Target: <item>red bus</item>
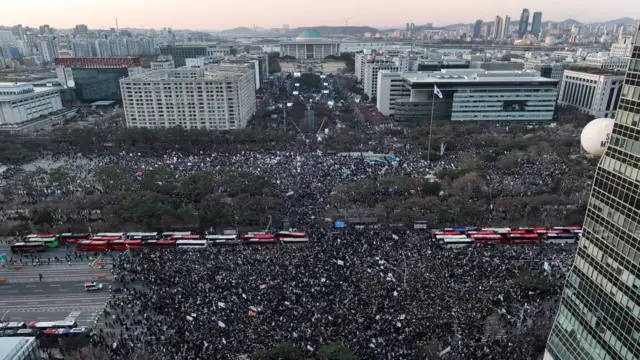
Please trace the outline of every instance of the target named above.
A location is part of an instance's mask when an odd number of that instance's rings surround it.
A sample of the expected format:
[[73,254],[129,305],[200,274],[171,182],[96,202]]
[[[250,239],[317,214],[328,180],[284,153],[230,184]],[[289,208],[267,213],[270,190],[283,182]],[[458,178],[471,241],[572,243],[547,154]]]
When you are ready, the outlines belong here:
[[200,240],[202,236],[198,235],[172,235],[170,238],[170,240]]
[[465,234],[469,235],[495,235],[496,233],[495,231],[491,230],[481,230],[477,231],[470,231]]
[[107,241],[120,240],[123,238],[116,236],[93,236],[88,239],[88,240],[103,241]]
[[74,244],[82,240],[90,239],[91,235],[92,234],[86,233],[77,234],[71,233],[63,233],[58,236],[58,239],[59,243],[64,244]]
[[124,251],[134,249],[140,249],[143,245],[143,244],[142,240],[123,240],[119,239],[121,240],[114,240],[109,242],[109,247],[111,250],[120,251]]
[[176,240],[158,240],[155,245],[154,247],[157,248],[161,248],[165,249],[170,248],[175,248],[176,246]]
[[124,240],[114,240],[109,243],[109,248],[112,250],[119,251],[123,251],[127,250],[127,248],[124,242]]
[[273,240],[274,238],[275,237],[271,234],[261,233],[248,233],[240,236],[241,239],[244,240],[258,239],[263,240]]
[[505,243],[510,245],[529,244],[537,244],[541,237],[537,234],[506,234]]
[[46,247],[44,243],[27,243],[19,242],[21,243],[16,243],[12,245],[11,246],[11,252],[15,254],[16,253],[29,253],[42,252],[46,251]]
[[138,249],[142,248],[143,241],[141,240],[125,240],[124,243],[128,250],[129,249]]
[[99,252],[108,251],[109,249],[109,242],[107,241],[84,240],[78,242],[76,246],[77,251]]
[[306,233],[302,232],[298,232],[280,231],[275,234],[276,239],[280,240],[284,238],[290,238],[288,239],[297,238],[303,239],[307,237]]
[[476,244],[498,244],[502,243],[503,238],[501,235],[497,234],[493,233],[495,234],[472,234],[470,237],[474,240]]
[[511,235],[521,234],[525,234],[528,232],[525,230],[512,230],[506,233],[509,234],[513,234]]

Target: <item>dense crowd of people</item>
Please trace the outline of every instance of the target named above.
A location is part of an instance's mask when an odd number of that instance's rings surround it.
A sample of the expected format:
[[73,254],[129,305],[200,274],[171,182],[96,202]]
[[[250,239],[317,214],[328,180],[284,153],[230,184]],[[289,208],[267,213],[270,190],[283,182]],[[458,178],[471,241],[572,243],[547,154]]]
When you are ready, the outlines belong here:
[[[551,322],[565,275],[573,256],[574,247],[536,246],[510,246],[445,249],[432,242],[425,233],[380,228],[338,231],[314,225],[310,230],[311,243],[301,246],[207,248],[198,250],[146,251],[119,256],[115,263],[116,288],[119,294],[110,301],[105,317],[106,329],[99,331],[98,342],[117,359],[133,358],[142,351],[154,359],[237,359],[288,341],[307,353],[307,358],[315,358],[318,347],[329,342],[342,342],[363,359],[416,359],[422,348],[436,348],[444,359],[534,359],[540,349],[528,333],[538,326],[540,318]],[[546,260],[554,269],[550,276],[542,267]]]
[[[461,141],[428,164],[418,145],[384,137],[370,128],[362,130],[363,142],[350,150],[386,153],[394,143],[394,160],[368,159],[359,155],[340,155],[327,150],[314,136],[299,136],[294,143],[266,143],[254,148],[238,146],[206,152],[168,151],[162,155],[133,151],[66,156],[51,160],[61,162],[71,181],[55,183],[51,172],[39,178],[18,168],[8,169],[1,185],[15,183],[1,194],[15,208],[49,201],[53,198],[80,200],[104,191],[123,179],[107,179],[99,169],[113,164],[130,170],[120,191],[136,192],[147,173],[160,168],[168,169],[175,185],[197,172],[218,174],[240,171],[269,179],[270,199],[278,199],[285,210],[281,215],[292,228],[309,233],[310,243],[301,246],[211,247],[202,249],[140,250],[115,255],[113,293],[97,331],[95,346],[110,354],[111,359],[166,359],[185,360],[250,358],[254,353],[288,342],[314,360],[323,344],[338,342],[353,350],[360,359],[537,359],[540,355],[576,246],[528,245],[447,249],[429,239],[428,233],[406,227],[391,227],[389,221],[362,228],[333,228],[336,213],[347,221],[346,210],[355,207],[379,210],[386,198],[403,192],[422,197],[420,186],[400,191],[400,184],[377,184],[371,192],[361,196],[373,202],[351,203],[336,195],[350,186],[387,178],[417,179],[417,185],[432,180],[443,170],[457,170],[472,157],[478,161],[469,168],[483,172],[481,214],[452,216],[466,225],[497,225],[502,219],[493,203],[496,197],[522,198],[555,192],[558,180],[569,172],[559,154],[513,156],[512,163],[479,161],[484,152],[482,144],[471,146]],[[459,197],[462,205],[481,201],[475,195],[461,196],[443,186],[443,192],[429,195],[434,202]],[[227,203],[235,202],[230,189],[237,184],[223,184],[213,192]],[[587,188],[588,177],[575,177],[576,188]],[[520,218],[527,217],[529,207],[518,208]],[[339,122],[331,122],[329,132],[339,131]],[[547,261],[554,270],[549,273],[542,268]],[[67,217],[76,209],[64,208]],[[493,155],[501,158],[507,151]]]

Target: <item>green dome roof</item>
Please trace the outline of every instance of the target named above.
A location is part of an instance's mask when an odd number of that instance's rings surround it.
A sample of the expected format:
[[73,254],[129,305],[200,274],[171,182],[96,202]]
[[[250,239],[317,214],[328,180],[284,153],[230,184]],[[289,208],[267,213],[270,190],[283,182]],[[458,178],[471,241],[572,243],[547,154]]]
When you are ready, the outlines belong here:
[[296,38],[303,39],[318,39],[322,38],[322,37],[321,33],[316,30],[312,29],[307,29],[298,34],[300,35]]

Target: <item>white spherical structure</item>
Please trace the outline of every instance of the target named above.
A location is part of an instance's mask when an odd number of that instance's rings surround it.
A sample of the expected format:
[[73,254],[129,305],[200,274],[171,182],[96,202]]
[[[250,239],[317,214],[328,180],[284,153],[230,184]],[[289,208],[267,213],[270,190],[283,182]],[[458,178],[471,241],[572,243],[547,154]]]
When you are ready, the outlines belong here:
[[604,152],[606,147],[609,142],[614,123],[614,119],[606,118],[598,118],[587,124],[583,130],[580,137],[582,148],[588,153],[595,156],[601,156]]

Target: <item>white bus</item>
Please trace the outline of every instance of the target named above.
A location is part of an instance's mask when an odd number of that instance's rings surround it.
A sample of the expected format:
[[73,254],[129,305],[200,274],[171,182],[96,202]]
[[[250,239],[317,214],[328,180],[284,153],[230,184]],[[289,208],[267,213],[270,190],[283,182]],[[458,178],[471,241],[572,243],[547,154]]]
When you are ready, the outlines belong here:
[[28,324],[28,328],[44,329],[57,328],[55,329],[68,328],[74,328],[78,326],[76,322],[77,321],[68,321],[64,321],[42,322],[34,321]]
[[512,228],[482,228],[481,231],[493,231],[496,233],[507,233],[512,230],[510,229]]
[[173,236],[187,236],[193,234],[190,232],[163,232],[162,234],[162,238],[166,240],[168,240]]
[[241,243],[237,236],[232,234],[224,235],[212,234],[214,235],[206,235],[205,238],[208,243],[212,245],[236,245]]
[[440,241],[447,240],[465,240],[469,239],[469,237],[465,235],[436,235],[436,240]]
[[125,239],[125,237],[126,233],[122,232],[118,233],[106,232],[102,233],[99,233],[94,236],[99,237],[120,237],[121,239]]
[[0,322],[0,330],[14,330],[23,329],[27,327],[27,324],[24,322]]
[[157,240],[159,236],[160,235],[156,232],[146,233],[131,232],[133,233],[127,233],[126,235],[126,239],[131,240]]
[[449,248],[460,248],[473,246],[475,244],[475,240],[474,239],[470,239],[465,237],[466,238],[446,238],[441,240],[441,244],[446,247]]
[[206,248],[207,246],[207,240],[177,240],[176,243],[176,247],[179,248],[197,248],[195,249],[202,248]]
[[571,233],[550,233],[544,235],[543,242],[546,244],[572,244],[576,243],[578,235]]
[[299,238],[301,237],[284,237],[279,240],[281,244],[287,245],[302,244],[306,244],[310,241],[307,237]]

